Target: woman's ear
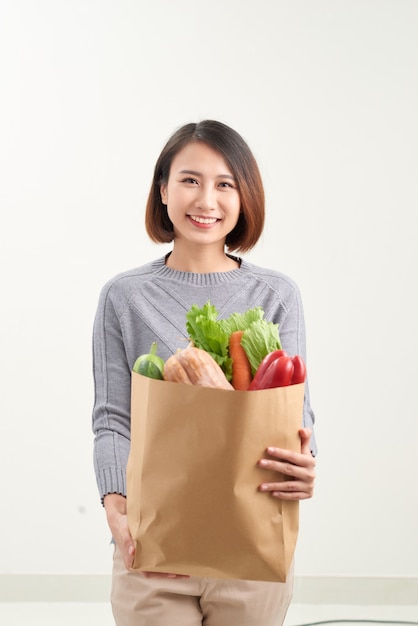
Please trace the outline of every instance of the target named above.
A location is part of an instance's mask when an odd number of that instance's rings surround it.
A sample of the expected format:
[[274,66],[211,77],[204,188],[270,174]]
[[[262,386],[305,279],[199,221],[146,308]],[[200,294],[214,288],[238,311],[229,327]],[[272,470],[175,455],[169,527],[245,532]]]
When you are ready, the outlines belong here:
[[160,186],[160,190],[161,200],[164,205],[167,205],[167,185],[166,183],[162,183]]

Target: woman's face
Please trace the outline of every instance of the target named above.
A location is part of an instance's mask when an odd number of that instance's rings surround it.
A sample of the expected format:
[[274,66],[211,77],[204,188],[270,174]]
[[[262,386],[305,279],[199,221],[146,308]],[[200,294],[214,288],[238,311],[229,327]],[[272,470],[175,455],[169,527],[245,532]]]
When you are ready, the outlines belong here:
[[200,244],[220,244],[224,245],[227,234],[233,230],[238,221],[241,203],[236,181],[232,172],[222,156],[204,143],[194,141],[186,145],[173,159],[169,174],[168,182],[161,185],[161,195],[162,201],[167,207],[167,212],[174,228],[174,238]]

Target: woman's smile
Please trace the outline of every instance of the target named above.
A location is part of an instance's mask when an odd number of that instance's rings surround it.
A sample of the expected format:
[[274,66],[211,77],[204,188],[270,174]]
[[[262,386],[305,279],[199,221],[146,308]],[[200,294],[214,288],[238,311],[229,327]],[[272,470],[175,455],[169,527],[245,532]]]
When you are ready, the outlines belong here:
[[193,222],[199,227],[208,227],[220,221],[218,218],[214,217],[209,217],[192,215],[188,215],[188,218]]

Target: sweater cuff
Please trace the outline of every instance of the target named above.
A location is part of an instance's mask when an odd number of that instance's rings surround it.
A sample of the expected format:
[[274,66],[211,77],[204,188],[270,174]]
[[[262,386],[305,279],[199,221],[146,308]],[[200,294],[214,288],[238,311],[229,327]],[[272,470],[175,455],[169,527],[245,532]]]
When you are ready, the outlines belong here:
[[125,471],[119,468],[106,468],[108,469],[103,469],[98,478],[98,485],[102,503],[103,505],[104,496],[112,493],[116,493],[121,495],[126,496],[126,475]]

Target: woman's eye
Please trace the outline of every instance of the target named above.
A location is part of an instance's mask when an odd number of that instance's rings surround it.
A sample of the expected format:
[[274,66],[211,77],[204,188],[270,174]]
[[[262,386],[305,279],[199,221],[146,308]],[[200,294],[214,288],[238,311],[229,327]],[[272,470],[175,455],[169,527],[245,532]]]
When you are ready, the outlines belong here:
[[192,184],[198,184],[198,181],[196,179],[189,177],[182,179],[182,182]]
[[225,188],[234,188],[234,185],[232,183],[226,182],[221,182],[220,185],[220,187]]

